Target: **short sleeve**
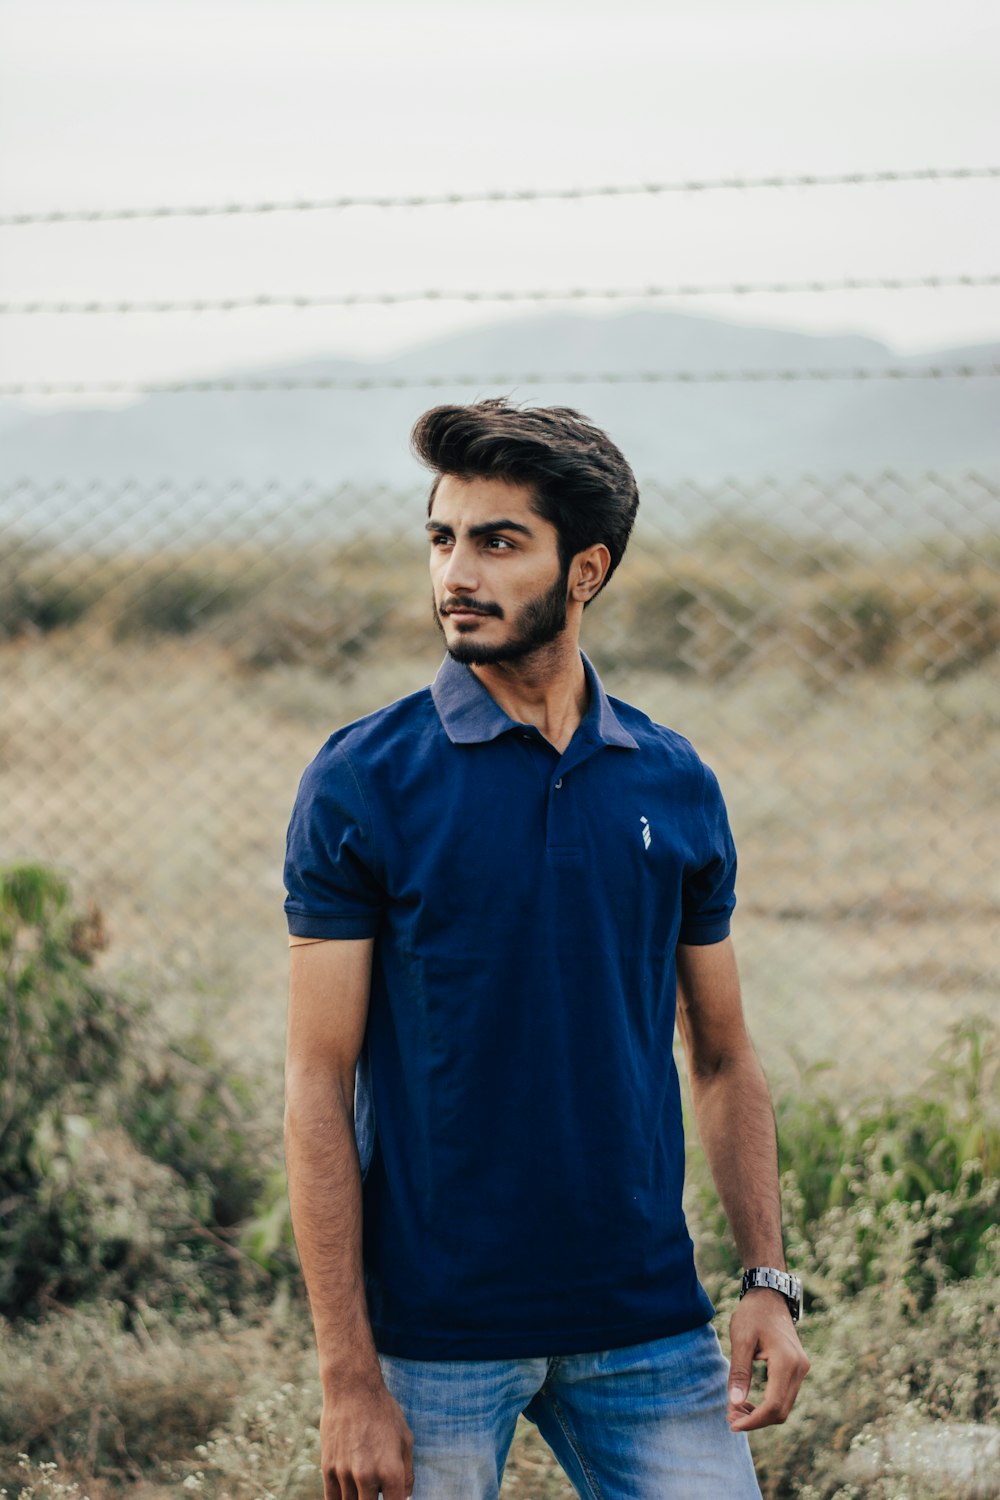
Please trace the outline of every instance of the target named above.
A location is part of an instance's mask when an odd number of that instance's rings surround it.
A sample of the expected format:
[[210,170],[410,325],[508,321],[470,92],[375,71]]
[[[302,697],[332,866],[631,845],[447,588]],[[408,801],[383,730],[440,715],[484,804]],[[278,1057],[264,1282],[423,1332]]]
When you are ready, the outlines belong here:
[[685,872],[679,942],[692,945],[708,945],[721,941],[729,935],[731,917],[735,904],[736,851],[723,798],[715,774],[707,767],[703,767],[705,779],[703,809],[703,846],[699,856],[700,861]]
[[327,744],[302,776],[288,829],[284,875],[287,897],[284,905],[290,934],[303,937],[346,939],[374,936],[378,926],[385,895],[376,873],[378,861],[373,826],[363,792],[349,758],[338,745]]

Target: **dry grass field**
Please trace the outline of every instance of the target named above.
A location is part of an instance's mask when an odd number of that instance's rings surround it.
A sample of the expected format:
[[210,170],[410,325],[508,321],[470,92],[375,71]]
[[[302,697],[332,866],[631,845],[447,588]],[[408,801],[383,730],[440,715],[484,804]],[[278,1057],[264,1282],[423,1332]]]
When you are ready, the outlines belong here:
[[[734,549],[728,532],[679,560],[641,550],[588,621],[584,639],[610,690],[690,737],[721,778],[741,855],[736,935],[751,1027],[777,1092],[802,1094],[804,1069],[823,1064],[825,1090],[844,1104],[901,1095],[915,1086],[955,1021],[996,1011],[1000,985],[1000,864],[996,858],[1000,770],[1000,558],[993,543],[941,555],[918,549],[883,560],[761,534]],[[264,1133],[278,1151],[286,957],[281,866],[285,826],[300,772],[332,729],[430,681],[440,657],[420,559],[406,546],[372,555],[362,545],[277,556],[247,549],[109,558],[31,556],[27,574],[0,561],[0,867],[24,860],[51,865],[68,878],[77,907],[97,907],[108,942],[98,960],[118,989],[146,1000],[171,1032],[204,1032],[234,1069],[258,1079]],[[74,1313],[39,1328],[41,1344],[7,1347],[8,1375],[43,1369],[39,1396],[72,1427],[74,1403],[93,1423],[126,1426],[147,1400],[158,1462],[184,1455],[177,1479],[123,1483],[136,1500],[166,1500],[195,1469],[190,1401],[220,1403],[205,1496],[257,1500],[251,1468],[259,1462],[287,1497],[316,1500],[314,1362],[303,1327],[285,1309],[252,1326],[198,1333],[203,1357],[189,1364],[169,1328],[134,1339]],[[521,1422],[504,1483],[504,1500],[568,1500],[572,1493],[534,1429]],[[122,1493],[124,1471],[80,1459],[91,1500]],[[859,1346],[884,1295],[877,1286],[844,1336]],[[32,1477],[37,1500],[78,1500],[57,1478]],[[944,1355],[957,1325],[945,1305],[931,1344]],[[854,1419],[859,1430],[881,1410],[870,1390]],[[901,1303],[888,1342],[900,1349],[909,1313]],[[823,1379],[838,1379],[845,1361],[834,1340]],[[969,1313],[961,1313],[969,1349],[983,1343]],[[776,1478],[768,1496],[799,1494]],[[871,1389],[884,1385],[876,1363],[867,1376]],[[806,1423],[823,1421],[821,1393]]]
[[[692,738],[723,781],[741,856],[736,934],[752,1027],[769,1068],[785,1075],[799,1062],[831,1062],[844,1089],[887,1089],[907,1083],[952,1020],[996,1006],[1000,875],[995,857],[1000,697],[993,663],[931,684],[873,671],[831,685],[805,679],[788,665],[712,681],[610,665],[606,685]],[[393,660],[375,656],[345,681],[287,663],[250,673],[234,668],[231,650],[209,635],[112,642],[86,628],[0,646],[5,702],[0,729],[0,859],[50,862],[70,877],[78,901],[101,907],[111,940],[104,962],[148,993],[173,1026],[203,1025],[236,1062],[277,1076],[283,1029],[285,958],[281,873],[284,828],[300,772],[331,729],[431,679],[439,655],[430,627],[413,624],[419,648]]]

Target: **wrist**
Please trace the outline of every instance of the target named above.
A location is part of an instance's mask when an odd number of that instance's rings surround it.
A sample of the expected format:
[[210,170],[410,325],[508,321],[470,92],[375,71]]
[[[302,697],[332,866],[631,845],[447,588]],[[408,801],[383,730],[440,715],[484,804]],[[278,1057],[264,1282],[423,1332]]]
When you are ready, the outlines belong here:
[[329,1400],[338,1400],[349,1394],[361,1391],[375,1392],[383,1383],[381,1369],[376,1355],[373,1349],[370,1355],[353,1354],[348,1358],[338,1358],[321,1361],[319,1373],[323,1397]]
[[783,1263],[779,1266],[756,1266],[745,1269],[742,1280],[740,1294],[740,1301],[751,1291],[766,1290],[778,1295],[784,1300],[794,1322],[798,1322],[802,1315],[802,1284],[799,1277],[787,1271]]

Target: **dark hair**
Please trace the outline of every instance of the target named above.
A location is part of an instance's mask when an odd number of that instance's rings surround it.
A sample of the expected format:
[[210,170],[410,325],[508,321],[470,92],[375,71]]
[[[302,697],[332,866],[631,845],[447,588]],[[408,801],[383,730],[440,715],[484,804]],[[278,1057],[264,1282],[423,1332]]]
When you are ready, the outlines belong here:
[[609,580],[625,551],[638,507],[638,487],[628,462],[606,434],[578,412],[565,406],[517,408],[499,396],[467,405],[441,405],[428,410],[416,421],[410,443],[417,458],[436,473],[428,507],[430,511],[439,479],[445,474],[464,479],[484,477],[528,485],[534,490],[534,510],[557,529],[560,560],[565,571],[574,555],[597,542],[607,546],[611,559],[605,583]]

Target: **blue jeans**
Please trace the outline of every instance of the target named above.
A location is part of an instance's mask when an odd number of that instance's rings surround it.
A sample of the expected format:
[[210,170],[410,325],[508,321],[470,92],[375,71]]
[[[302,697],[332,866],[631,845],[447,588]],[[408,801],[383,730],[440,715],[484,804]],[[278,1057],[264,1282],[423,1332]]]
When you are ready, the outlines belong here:
[[761,1500],[746,1436],[730,1432],[726,1420],[727,1364],[711,1324],[680,1335],[600,1353],[516,1360],[476,1361],[415,1361],[380,1355],[384,1379],[415,1435],[413,1500],[496,1500],[519,1413],[535,1423],[583,1500]]

